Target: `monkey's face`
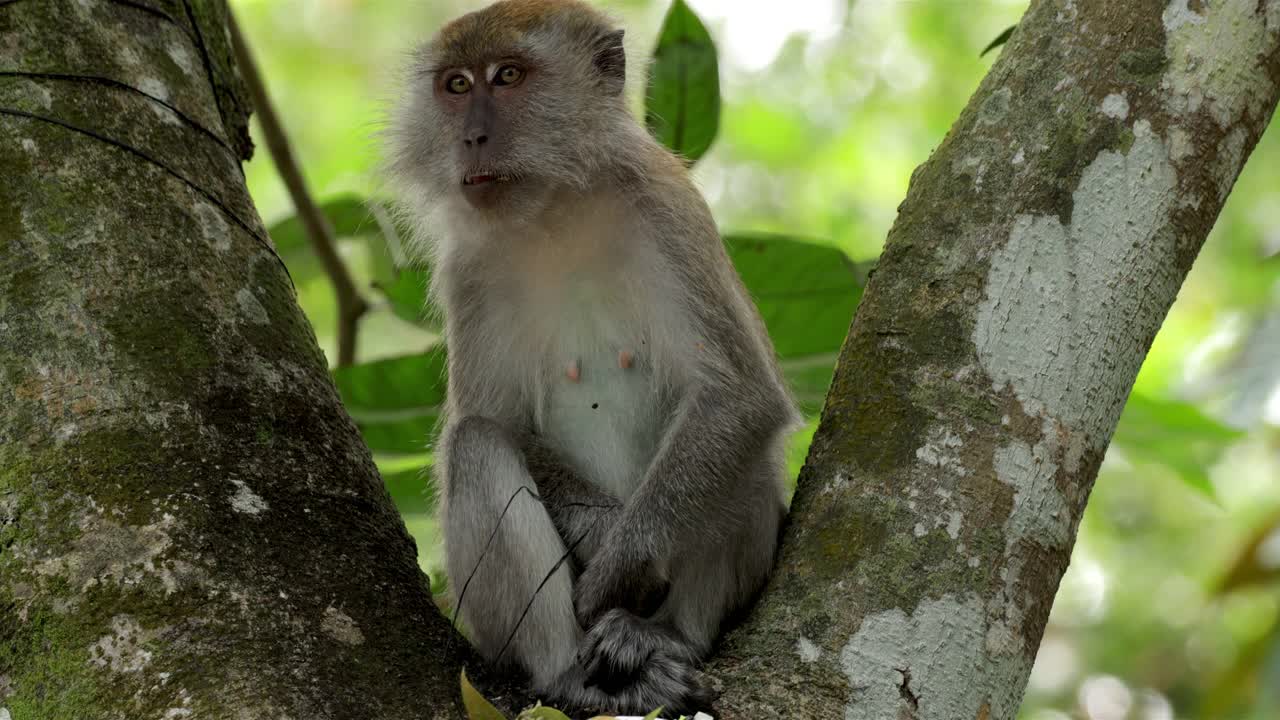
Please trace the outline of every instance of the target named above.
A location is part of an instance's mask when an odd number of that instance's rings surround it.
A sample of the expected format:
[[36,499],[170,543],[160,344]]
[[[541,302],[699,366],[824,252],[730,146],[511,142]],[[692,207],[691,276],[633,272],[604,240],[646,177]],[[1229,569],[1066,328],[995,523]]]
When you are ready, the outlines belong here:
[[524,83],[530,72],[530,62],[513,55],[467,67],[451,67],[438,72],[434,80],[434,97],[454,135],[455,181],[465,201],[478,210],[494,208],[520,188],[514,186],[530,178],[528,161],[516,150],[516,140],[528,132],[519,120],[529,110],[529,88],[537,89],[535,85]]
[[524,215],[541,207],[560,188],[589,189],[598,171],[609,163],[609,138],[616,137],[619,122],[631,122],[622,94],[625,70],[620,31],[612,30],[605,18],[584,4],[562,0],[509,0],[455,20],[426,48],[411,88],[411,99],[396,122],[396,169],[407,174],[428,192],[429,202],[458,202],[476,212]]

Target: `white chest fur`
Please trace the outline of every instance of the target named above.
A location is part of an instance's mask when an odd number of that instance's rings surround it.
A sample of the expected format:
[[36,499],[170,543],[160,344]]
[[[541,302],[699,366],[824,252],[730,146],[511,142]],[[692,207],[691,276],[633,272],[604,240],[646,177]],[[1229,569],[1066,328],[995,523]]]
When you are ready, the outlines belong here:
[[663,410],[651,356],[646,353],[649,344],[643,336],[610,333],[609,329],[622,329],[627,326],[595,317],[582,319],[583,325],[566,327],[546,359],[543,386],[537,394],[539,405],[535,418],[540,434],[585,478],[618,497],[627,498],[640,481],[662,436]]
[[639,483],[662,437],[671,402],[678,394],[680,369],[689,366],[687,353],[696,343],[684,321],[680,289],[652,239],[644,236],[622,198],[591,198],[575,204],[576,213],[510,229],[495,237],[481,238],[473,245],[487,256],[484,314],[472,317],[466,332],[485,340],[475,345],[485,357],[471,360],[492,367],[490,375],[512,384],[496,394],[520,400],[512,415],[532,417],[537,432],[587,480],[620,497],[628,497]]

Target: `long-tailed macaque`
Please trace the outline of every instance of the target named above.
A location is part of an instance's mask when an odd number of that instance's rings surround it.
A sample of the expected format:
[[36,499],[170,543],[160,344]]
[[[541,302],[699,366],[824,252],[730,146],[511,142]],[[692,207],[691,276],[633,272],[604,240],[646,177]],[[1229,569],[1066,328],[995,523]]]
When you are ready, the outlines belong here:
[[416,246],[433,268],[432,296],[444,315],[449,362],[447,418],[437,450],[450,585],[470,639],[488,659],[520,667],[550,702],[617,711],[679,710],[704,705],[708,697],[693,668],[712,646],[729,614],[743,607],[761,587],[771,569],[784,512],[784,441],[798,417],[761,320],[726,255],[711,214],[680,160],[658,144],[627,110],[623,34],[599,12],[579,0],[506,0],[448,23],[417,55],[390,133],[393,176],[420,231]]

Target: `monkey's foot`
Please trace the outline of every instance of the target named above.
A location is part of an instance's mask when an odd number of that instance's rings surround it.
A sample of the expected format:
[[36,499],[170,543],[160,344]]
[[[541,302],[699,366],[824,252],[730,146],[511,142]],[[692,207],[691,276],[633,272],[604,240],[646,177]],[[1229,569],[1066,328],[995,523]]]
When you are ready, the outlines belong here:
[[639,679],[656,656],[691,667],[697,660],[696,655],[677,631],[660,624],[641,618],[626,610],[616,608],[604,614],[589,630],[579,648],[578,661],[585,671],[588,684],[596,685],[607,692],[616,692]]
[[585,684],[585,675],[581,667],[576,665],[560,677],[546,692],[561,705],[589,712],[600,712],[614,714],[644,714],[661,707],[665,716],[693,715],[696,711],[709,709],[714,698],[713,693],[703,685],[691,664],[673,658],[660,651],[650,656],[642,669],[631,682],[608,691],[596,685]]

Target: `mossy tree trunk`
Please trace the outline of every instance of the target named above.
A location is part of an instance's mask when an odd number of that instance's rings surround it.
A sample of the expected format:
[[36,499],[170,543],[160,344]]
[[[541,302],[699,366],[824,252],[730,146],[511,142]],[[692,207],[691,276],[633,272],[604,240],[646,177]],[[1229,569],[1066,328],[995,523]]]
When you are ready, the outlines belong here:
[[223,0],[30,0],[0,4],[0,714],[6,720],[65,720],[195,718],[456,718],[460,712],[457,677],[466,653],[434,606],[409,539],[356,429],[345,414],[293,289],[247,194],[239,162],[248,156],[248,102],[230,58]]
[[1280,89],[1280,0],[1036,0],[942,145],[916,173],[839,359],[836,377],[796,493],[778,570],[749,622],[730,636],[710,669],[724,690],[721,718],[846,718],[850,720],[1004,720],[1015,716],[1094,478],[1142,360],[1246,159],[1272,116]]
[[[13,719],[458,717],[457,669],[472,659],[434,610],[407,536],[352,425],[343,412],[294,293],[246,194],[238,162],[248,155],[246,102],[227,48],[223,0],[0,1],[0,389],[0,708]],[[749,621],[729,638],[708,672],[724,689],[723,717],[1012,718],[1094,475],[1141,359],[1236,176],[1271,114],[1280,84],[1280,0],[1186,3],[1037,1],[945,143],[917,175],[854,325],[797,496],[777,576]]]

